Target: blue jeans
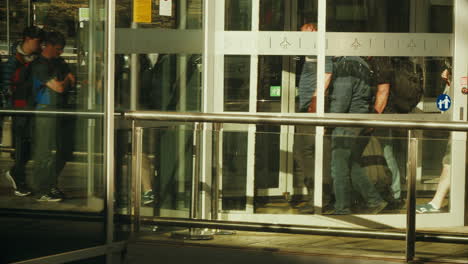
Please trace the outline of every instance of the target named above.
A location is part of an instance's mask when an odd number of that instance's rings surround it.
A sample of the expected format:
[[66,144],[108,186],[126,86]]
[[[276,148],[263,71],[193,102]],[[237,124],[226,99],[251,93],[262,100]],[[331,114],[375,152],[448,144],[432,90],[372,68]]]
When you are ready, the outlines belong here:
[[391,129],[380,129],[375,131],[374,135],[377,135],[381,144],[384,158],[386,162],[388,168],[392,174],[392,183],[391,185],[392,197],[397,200],[401,198],[401,175],[399,166],[394,154],[394,147],[395,141],[393,138],[393,134]]
[[[353,188],[360,193],[367,203],[367,207],[374,207],[383,201],[380,195],[365,173],[360,164],[362,154],[370,137],[361,135],[364,129],[360,128],[348,128],[336,127],[332,134],[332,143],[331,174],[334,180],[335,200],[335,212],[338,214],[347,214],[351,213],[351,198]],[[368,113],[371,96],[371,90],[369,82],[363,78],[352,76],[345,76],[343,77],[337,76],[333,83],[333,90],[330,96],[330,112],[335,113]]]

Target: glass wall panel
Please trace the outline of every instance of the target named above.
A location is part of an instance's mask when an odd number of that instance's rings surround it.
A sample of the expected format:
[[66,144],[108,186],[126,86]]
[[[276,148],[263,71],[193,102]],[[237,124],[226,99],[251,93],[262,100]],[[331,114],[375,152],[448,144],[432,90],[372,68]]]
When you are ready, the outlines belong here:
[[224,111],[241,111],[245,112],[249,111],[250,79],[250,56],[225,56],[224,61]]
[[[146,216],[179,217],[185,218],[189,217],[189,210],[191,201],[192,179],[194,171],[194,162],[198,162],[191,153],[195,153],[194,138],[194,130],[192,125],[181,125],[157,126],[150,128],[142,129],[143,136],[142,140],[141,164],[136,165],[141,168],[141,215]],[[135,207],[135,198],[131,190],[135,188],[134,183],[135,178],[132,178],[132,160],[130,130],[117,130],[116,167],[116,209],[118,215],[129,215]],[[125,224],[117,226],[118,236],[123,236],[125,232]]]
[[451,154],[452,144],[464,144],[464,142],[452,140],[449,132],[425,131],[423,134],[423,138],[418,144],[422,145],[421,170],[421,175],[417,182],[417,213],[433,213],[450,212],[450,189],[452,173],[452,152]]
[[0,30],[1,28],[0,35],[0,55],[5,55],[8,53],[7,42],[8,37],[7,22],[7,2],[3,0],[0,4]]
[[[246,175],[247,171],[247,158],[248,136],[247,132],[237,131],[229,131],[225,128],[222,134],[222,184],[221,188],[222,192],[222,210],[245,210],[247,199],[246,193],[247,189],[247,179]],[[213,153],[217,153],[215,150]]]
[[383,1],[379,0],[357,1],[335,0],[327,1],[327,31],[332,32],[401,32],[424,33],[449,33],[453,32],[453,0],[438,1],[436,2],[428,0],[419,1],[393,0],[387,0]]
[[[139,71],[137,77],[137,89],[138,95],[137,110],[143,110],[176,111],[200,111],[202,80],[202,59],[200,54],[162,54],[152,53],[150,54],[139,54],[137,57]],[[130,55],[118,54],[116,57],[116,69],[115,73],[116,77],[115,104],[116,109],[121,111],[130,109],[131,101],[131,61],[132,57]]]
[[260,11],[259,18],[260,25],[259,27],[261,31],[300,31],[301,26],[306,23],[317,23],[318,8],[318,4],[317,0],[282,1],[266,0],[260,0]]
[[[1,231],[13,246],[18,243],[34,250],[20,252],[16,249],[6,250],[7,254],[2,254],[0,262],[6,263],[100,245],[105,242],[104,210],[105,184],[103,114],[104,97],[105,54],[104,29],[105,24],[104,7],[105,1],[61,1],[51,0],[46,3],[42,1],[10,1],[9,28],[10,43],[13,53],[20,49],[31,62],[20,75],[12,75],[22,67],[2,65],[2,89],[9,91],[4,108],[8,110],[31,110],[41,112],[33,115],[15,115],[2,117],[2,142],[0,157],[2,172],[0,183],[0,218],[6,231]],[[43,29],[42,46],[38,41],[22,40],[22,33],[29,23]],[[5,25],[6,15],[0,22]],[[38,56],[28,56],[36,51]]]
[[[160,5],[160,1],[151,1],[151,22],[145,23],[138,23],[137,27],[148,28],[184,29],[202,29],[202,12],[203,0],[184,0],[182,1],[172,1],[172,6],[170,9],[171,13],[170,15],[161,10]],[[116,2],[116,28],[126,28],[130,27],[133,20],[132,13],[133,8],[132,1],[128,0],[124,0]]]
[[225,31],[247,31],[251,30],[252,26],[252,0],[225,0]]

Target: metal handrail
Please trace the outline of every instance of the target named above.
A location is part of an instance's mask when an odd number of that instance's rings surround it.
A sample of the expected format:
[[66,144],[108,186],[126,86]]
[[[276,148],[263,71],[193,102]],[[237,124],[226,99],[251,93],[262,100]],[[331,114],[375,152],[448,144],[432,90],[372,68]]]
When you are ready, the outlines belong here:
[[[406,259],[408,262],[414,260],[415,250],[415,242],[423,240],[431,240],[439,242],[458,243],[466,243],[467,239],[453,236],[448,237],[427,235],[421,236],[416,232],[415,215],[415,196],[416,158],[415,145],[416,139],[412,130],[468,131],[468,123],[464,122],[417,121],[405,120],[385,119],[385,116],[378,116],[384,118],[376,120],[353,118],[345,118],[323,117],[311,114],[307,116],[302,116],[290,114],[249,114],[227,113],[200,113],[148,111],[135,111],[123,113],[123,117],[127,119],[132,120],[134,124],[139,121],[192,122],[221,123],[287,125],[302,125],[335,127],[390,128],[407,129],[411,144],[409,150],[408,156],[411,161],[407,163],[409,174],[407,201],[407,223],[405,235],[384,233],[377,231],[372,231],[361,233],[355,233],[338,232],[327,229],[320,230],[312,228],[286,228],[283,226],[271,229],[273,231],[297,233],[307,232],[321,234],[319,233],[339,234],[353,236],[361,236],[380,237],[390,239],[400,239],[404,236],[406,240]],[[183,225],[203,227],[209,226],[232,229],[253,229],[267,230],[263,227],[257,226],[255,227],[217,222],[212,220],[201,223],[179,221],[178,223]],[[174,225],[176,221],[172,221],[165,223],[160,219],[148,219],[154,223]],[[142,149],[137,149],[133,155],[137,155],[141,154]],[[135,128],[140,128],[147,125],[135,125],[133,131],[135,134]],[[195,194],[192,191],[192,199]],[[141,205],[135,204],[136,208]]]
[[53,115],[54,116],[83,116],[92,118],[99,117],[103,117],[105,113],[101,112],[81,111],[52,111],[30,110],[10,110],[2,109],[0,112],[1,115],[22,115],[49,116]]
[[374,120],[354,118],[319,117],[313,114],[309,116],[300,116],[288,114],[242,114],[220,113],[200,113],[148,111],[133,111],[123,113],[124,118],[132,120],[147,120],[177,122],[196,122],[219,123],[261,124],[280,125],[306,125],[317,126],[340,127],[361,127],[384,128],[396,128],[422,130],[468,131],[468,122],[426,121],[419,121],[397,120],[384,119]]

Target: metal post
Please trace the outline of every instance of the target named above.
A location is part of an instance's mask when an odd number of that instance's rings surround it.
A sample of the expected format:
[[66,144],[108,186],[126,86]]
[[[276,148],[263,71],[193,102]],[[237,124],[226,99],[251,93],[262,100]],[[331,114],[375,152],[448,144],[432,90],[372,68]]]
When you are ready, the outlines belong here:
[[[190,219],[197,219],[200,202],[199,196],[200,192],[200,152],[200,141],[202,126],[203,125],[199,123],[195,123],[194,130],[194,149],[195,147],[194,156],[194,171],[192,175],[192,188],[191,197],[190,216],[189,214]],[[198,228],[189,228],[188,230],[179,232],[172,232],[171,234],[172,238],[182,239],[187,240],[209,240],[213,239],[213,234],[209,230]]]
[[[114,137],[115,139],[114,128],[114,75],[115,67],[114,63],[115,49],[115,1],[105,1],[105,8],[107,12],[105,32],[105,45],[106,49],[105,56],[105,88],[106,93],[104,102],[105,106],[105,116],[104,120],[105,128],[105,154],[106,190],[106,245],[110,246],[114,241],[114,201],[115,181],[114,174],[115,170],[114,147]],[[106,263],[112,263],[114,253],[108,250],[106,256]]]
[[[134,111],[137,110],[138,104],[138,98],[139,76],[139,55],[135,53],[131,53],[130,68],[130,110]],[[137,23],[133,22],[132,21],[131,29],[135,29],[138,27]]]
[[[89,11],[91,14],[89,18],[88,33],[88,60],[87,64],[88,68],[87,103],[87,109],[90,110],[94,109],[97,79],[96,76],[96,50],[95,46],[96,32],[94,32],[95,26],[96,24],[95,19],[99,19],[98,10],[96,1],[90,0],[90,4]],[[95,166],[95,140],[96,120],[90,118],[87,123],[87,150],[88,154],[87,159],[88,191],[88,197],[92,197],[94,190]],[[108,56],[114,56],[114,54],[108,54]]]
[[10,0],[6,0],[6,34],[7,54],[10,55],[11,55],[10,52]]
[[132,185],[133,194],[132,205],[132,219],[133,217],[132,226],[132,232],[139,232],[140,228],[141,206],[141,175],[142,155],[143,127],[136,127],[135,120],[132,123]]
[[[219,209],[219,205],[221,201],[220,196],[220,175],[222,175],[220,163],[220,159],[221,155],[220,150],[221,148],[220,143],[222,128],[222,123],[213,123],[213,132],[214,132],[213,136],[214,144],[213,163],[215,167],[215,172],[212,177],[211,198],[211,220],[219,220],[219,214],[218,216]],[[212,232],[216,235],[231,235],[235,234],[235,231],[231,231],[218,229],[213,229]]]
[[408,151],[407,174],[407,205],[407,217],[406,240],[406,261],[409,262],[413,261],[415,256],[416,229],[416,213],[415,209],[416,197],[416,187],[417,153],[417,138],[414,137],[414,131],[410,130],[408,132],[409,144]]

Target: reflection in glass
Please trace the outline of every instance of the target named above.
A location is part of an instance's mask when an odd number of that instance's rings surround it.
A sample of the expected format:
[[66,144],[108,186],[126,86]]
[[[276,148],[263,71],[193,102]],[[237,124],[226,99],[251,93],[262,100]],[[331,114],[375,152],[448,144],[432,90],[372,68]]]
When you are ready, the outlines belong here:
[[[138,89],[139,98],[138,105],[138,110],[182,111],[200,111],[201,99],[201,72],[202,68],[201,55],[195,54],[140,54],[138,57],[139,64]],[[118,54],[116,57],[116,96],[115,101],[117,109],[130,109],[130,56]]]
[[224,111],[249,111],[249,101],[250,79],[250,56],[224,56]]
[[449,212],[450,199],[451,171],[451,167],[452,163],[451,158],[451,151],[452,141],[449,132],[433,131],[423,131],[424,138],[421,142],[422,146],[422,170],[421,181],[417,187],[418,193],[418,203],[416,209],[418,213],[426,213]]
[[279,186],[280,160],[280,126],[257,125],[257,131],[255,141],[255,189],[276,188]]
[[246,178],[247,168],[247,132],[227,131],[222,132],[222,165],[223,163],[222,170],[222,210],[244,210],[246,205],[246,184],[247,176]]
[[284,66],[288,64],[289,56],[259,56],[258,69],[257,103],[257,112],[281,112],[281,101],[282,89],[286,89],[289,87],[283,87],[283,71],[289,70]]
[[396,0],[378,0],[360,1],[332,0],[327,2],[327,31],[334,32],[402,32],[425,33],[449,33],[453,32],[453,26],[452,22],[453,14],[453,0],[442,1],[437,3],[429,0],[416,1]]
[[260,0],[260,21],[259,29],[262,31],[299,31],[301,26],[306,23],[312,23],[317,22],[318,7],[317,0],[282,1],[268,0]]
[[[159,126],[155,124],[154,128],[143,128],[143,135],[141,164],[137,165],[141,168],[141,212],[142,216],[188,217],[188,209],[190,205],[194,156],[188,153],[194,153],[194,132],[190,125],[172,126]],[[130,130],[117,130],[116,165],[116,207],[119,214],[128,214],[134,202],[131,190],[134,186],[130,169],[132,160],[131,155]]]
[[[39,212],[37,221],[39,225],[31,229],[22,217],[1,218],[3,227],[9,227],[10,234],[0,231],[8,237],[12,246],[22,242],[25,248],[36,248],[31,252],[6,249],[7,254],[2,254],[0,262],[12,262],[75,250],[99,245],[105,242],[103,214],[106,189],[104,177],[104,160],[103,127],[104,121],[100,113],[103,108],[105,96],[104,76],[106,68],[104,64],[105,55],[104,20],[103,12],[105,1],[94,1],[91,7],[88,1],[10,1],[10,45],[21,40],[23,30],[28,24],[42,26],[46,29],[62,33],[66,40],[66,46],[62,47],[61,41],[55,38],[56,43],[46,42],[43,51],[49,50],[51,44],[56,52],[50,57],[43,53],[44,58],[33,62],[29,78],[34,79],[34,85],[41,84],[25,106],[35,110],[62,111],[72,112],[76,111],[76,115],[54,115],[18,116],[12,124],[10,117],[3,117],[2,145],[0,159],[0,165],[2,169],[2,179],[7,179],[4,173],[9,171],[8,181],[0,181],[0,207],[23,212]],[[25,167],[22,171],[25,175],[26,185],[34,191],[27,196],[15,183],[21,180],[21,172],[12,166],[21,163],[20,159],[24,160]],[[89,17],[86,21],[78,15],[81,8],[89,8]],[[47,75],[47,82],[36,70],[36,64],[46,66],[42,68]],[[30,235],[35,233],[37,237],[50,237],[45,243],[39,242]],[[95,117],[80,115],[82,111],[98,112]],[[25,109],[23,104],[13,104],[13,110]],[[7,16],[1,16],[0,23],[5,26]],[[72,214],[80,218],[56,217]],[[50,80],[58,80],[57,86],[51,85]],[[5,1],[0,4],[2,14],[6,14],[3,8]],[[63,240],[63,234],[67,234],[71,239]],[[40,214],[47,214],[47,219],[41,218]],[[2,45],[6,38],[2,35]],[[66,48],[62,56],[62,48]],[[2,34],[8,31],[1,30]]]
[[251,26],[252,20],[251,16],[252,14],[252,0],[226,0],[225,5],[225,31],[232,31],[239,30],[247,31],[251,30]]
[[[183,1],[172,1],[172,16],[160,15],[160,1],[152,1],[151,19],[151,23],[138,23],[138,26],[142,28],[153,28],[176,29],[202,29],[203,4],[203,0],[187,0]],[[131,26],[132,20],[132,12],[128,12],[133,8],[133,1],[127,0],[116,1],[116,28],[127,28]]]

